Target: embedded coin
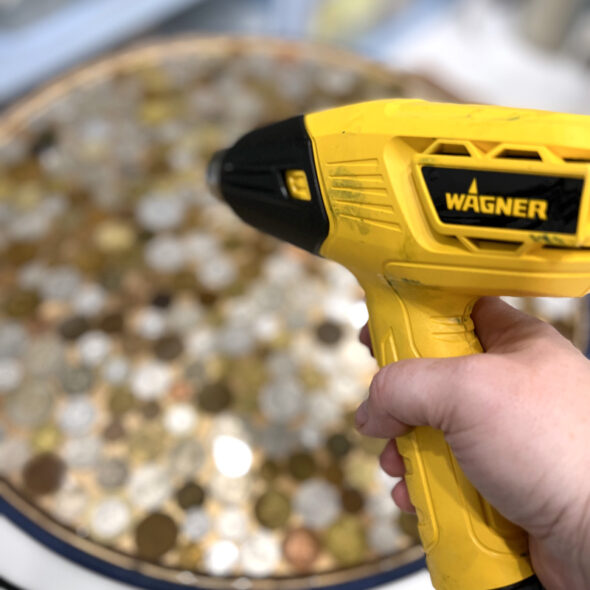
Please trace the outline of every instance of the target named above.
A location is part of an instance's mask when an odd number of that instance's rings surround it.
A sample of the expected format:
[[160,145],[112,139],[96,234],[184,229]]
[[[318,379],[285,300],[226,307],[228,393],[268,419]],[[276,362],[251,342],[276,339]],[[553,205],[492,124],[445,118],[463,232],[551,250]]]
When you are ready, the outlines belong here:
[[243,508],[230,506],[225,508],[215,519],[215,528],[217,532],[221,537],[238,542],[243,541],[246,537],[250,527],[249,520],[249,516]]
[[198,392],[196,401],[199,407],[204,411],[211,413],[217,413],[226,409],[231,403],[232,396],[229,387],[224,382],[219,382],[215,383],[211,383],[206,385]]
[[133,505],[141,509],[150,510],[158,507],[169,497],[172,491],[170,479],[167,470],[160,466],[152,463],[147,463],[142,465],[133,471],[127,485],[127,493]]
[[183,350],[183,344],[180,338],[174,335],[165,335],[157,340],[154,345],[154,350],[155,356],[161,360],[167,361],[174,360],[182,354]]
[[159,404],[154,401],[149,401],[141,406],[141,413],[146,419],[150,420],[155,418],[160,415],[161,410]]
[[133,408],[136,403],[136,399],[128,389],[123,387],[121,388],[116,388],[112,391],[109,399],[108,406],[112,414],[116,416],[121,416]]
[[339,563],[345,566],[353,565],[361,560],[366,550],[366,540],[363,526],[360,521],[353,517],[343,517],[332,525],[324,534],[324,539],[326,548],[335,558]]
[[199,507],[188,508],[185,514],[182,525],[182,531],[185,536],[192,541],[199,541],[208,533],[211,527],[211,521],[208,513],[206,509]]
[[311,477],[316,473],[316,464],[312,455],[304,452],[299,452],[290,456],[288,462],[288,472],[297,480],[302,481]]
[[179,548],[177,560],[180,567],[185,570],[195,570],[200,569],[203,555],[203,550],[201,544],[190,544]]
[[320,544],[318,539],[312,531],[304,528],[298,528],[287,531],[283,543],[283,553],[287,561],[297,570],[302,572],[310,570],[317,558],[320,552]]
[[81,393],[89,391],[91,389],[94,379],[92,371],[85,367],[79,366],[73,366],[67,365],[62,369],[60,377],[63,389],[68,393]]
[[58,422],[63,431],[68,435],[76,437],[89,433],[93,426],[96,418],[96,409],[90,400],[82,397],[75,397],[66,401],[61,410],[58,416]]
[[91,468],[95,466],[99,458],[102,447],[102,440],[96,436],[90,435],[81,437],[68,439],[64,444],[62,453],[64,458],[70,467],[83,468]]
[[346,455],[349,451],[351,447],[351,444],[346,435],[342,434],[334,434],[328,438],[327,443],[328,450],[336,457],[341,457]]
[[33,446],[38,452],[53,451],[58,447],[62,441],[62,434],[58,428],[53,424],[45,424],[35,431],[32,440]]
[[163,421],[164,428],[171,434],[175,436],[180,436],[188,434],[192,432],[197,422],[197,415],[193,406],[187,403],[177,403],[169,406],[164,412]]
[[277,491],[270,490],[261,496],[257,501],[254,508],[255,515],[259,522],[264,526],[270,529],[275,529],[284,526],[288,520],[291,513],[291,505],[288,497]]
[[142,520],[137,526],[135,530],[135,541],[138,555],[142,558],[152,561],[157,560],[174,547],[178,532],[178,528],[174,520],[167,514],[157,512],[149,515]]
[[108,334],[115,334],[119,333],[123,331],[125,326],[124,317],[121,313],[111,313],[102,317],[99,323],[99,329]]
[[96,477],[99,484],[106,489],[111,489],[119,487],[126,482],[128,475],[128,467],[126,462],[121,459],[115,458],[103,458],[98,464],[96,472]]
[[245,539],[241,544],[241,563],[244,573],[256,577],[264,577],[269,575],[276,569],[281,557],[281,549],[277,538],[273,533],[265,531],[259,531]]
[[180,488],[176,494],[176,498],[179,505],[184,509],[201,506],[205,498],[205,493],[202,487],[197,484],[192,482],[188,482],[181,488]]
[[201,443],[194,439],[185,439],[177,443],[169,452],[168,459],[171,471],[176,475],[180,477],[193,477],[203,465],[205,458],[205,452]]
[[119,440],[125,436],[125,430],[123,426],[120,421],[116,419],[109,423],[106,427],[103,432],[103,438],[107,441],[114,441]]
[[362,494],[357,490],[353,488],[346,488],[342,490],[342,505],[345,511],[352,514],[355,514],[361,511],[364,505],[364,498]]
[[301,484],[294,494],[293,501],[294,510],[302,519],[304,524],[308,527],[314,530],[320,529],[331,525],[339,515],[341,511],[341,503],[340,496],[334,486],[320,479],[309,479]]
[[96,536],[103,539],[111,539],[118,536],[126,530],[131,520],[131,515],[130,510],[126,503],[117,498],[107,498],[96,505],[90,517],[90,525],[92,533]]
[[66,471],[66,467],[63,461],[57,455],[47,452],[32,457],[25,465],[22,474],[25,487],[31,493],[35,495],[44,495],[52,493],[58,490],[61,485]]
[[44,423],[48,418],[51,412],[54,402],[54,392],[51,383],[38,381],[24,382],[19,389],[7,395],[4,407],[8,417],[14,424],[25,427],[35,427]]
[[329,320],[324,320],[316,329],[316,335],[319,341],[327,345],[335,345],[342,339],[343,335],[342,327],[338,324]]
[[131,377],[131,389],[134,395],[138,398],[146,401],[150,401],[161,397],[165,394],[172,384],[173,375],[170,367],[160,362],[143,361],[134,368]]
[[240,551],[238,547],[234,542],[227,540],[219,540],[214,542],[206,548],[203,559],[205,571],[214,576],[222,576],[230,574],[233,569],[238,562],[240,557]]
[[59,332],[65,340],[76,340],[83,334],[90,329],[90,325],[87,319],[82,316],[74,316],[64,321],[59,327]]
[[33,339],[28,348],[26,356],[26,365],[29,372],[36,376],[43,377],[55,374],[62,367],[64,350],[58,338],[51,334],[46,333]]

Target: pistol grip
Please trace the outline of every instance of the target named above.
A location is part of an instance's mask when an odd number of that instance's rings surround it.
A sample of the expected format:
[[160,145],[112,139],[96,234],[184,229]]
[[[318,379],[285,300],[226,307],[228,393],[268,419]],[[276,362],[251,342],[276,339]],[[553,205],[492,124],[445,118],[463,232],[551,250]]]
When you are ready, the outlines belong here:
[[[507,588],[540,588],[531,568],[526,534],[499,514],[474,488],[463,473],[441,431],[428,427],[418,427],[396,441],[406,466],[406,483],[418,516],[420,534],[433,584],[437,590],[487,590]],[[470,312],[477,297],[427,289],[419,286],[384,282],[378,286],[364,284],[369,311],[371,335],[374,353],[380,366],[406,358],[458,356],[479,353],[482,349],[474,333]]]

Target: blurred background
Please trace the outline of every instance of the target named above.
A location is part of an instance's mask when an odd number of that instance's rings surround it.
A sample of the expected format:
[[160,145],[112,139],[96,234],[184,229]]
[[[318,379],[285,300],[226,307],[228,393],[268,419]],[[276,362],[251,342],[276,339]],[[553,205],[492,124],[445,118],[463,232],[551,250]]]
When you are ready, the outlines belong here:
[[[263,48],[265,37],[320,43],[349,51],[333,56],[277,50],[270,43],[266,60],[250,47],[244,60],[251,70],[242,78],[230,47],[218,62],[229,66],[217,78],[195,68],[195,88],[167,88],[157,67],[181,75],[186,65],[179,57],[180,69],[163,63],[138,76],[137,86],[121,84],[124,96],[110,90],[88,90],[88,98],[74,96],[73,118],[58,109],[49,119],[56,132],[32,125],[23,138],[28,149],[4,150],[8,181],[2,190],[12,199],[22,183],[25,206],[49,199],[48,208],[61,206],[48,179],[61,175],[75,178],[95,200],[102,215],[121,213],[116,208],[120,194],[134,204],[136,193],[150,197],[151,184],[164,183],[166,200],[157,195],[152,231],[175,229],[175,219],[159,222],[158,203],[171,199],[182,210],[197,203],[201,190],[196,169],[206,161],[211,150],[228,144],[237,134],[290,108],[316,109],[327,101],[340,102],[384,95],[421,96],[590,114],[590,0],[320,0],[0,0],[0,115],[37,88],[79,66],[131,45],[154,39],[193,34],[249,35]],[[96,577],[33,541],[5,518],[0,518],[0,538],[5,539],[0,575],[26,590],[48,590],[60,578],[60,589],[113,590],[132,587]],[[587,349],[587,321],[577,321],[579,308],[569,302],[544,301],[542,309],[530,309],[563,326],[566,334],[583,324],[581,349]],[[422,563],[398,574],[403,580],[386,584],[396,590],[431,589],[426,571],[405,578]],[[381,71],[360,75],[351,53],[376,61],[398,72],[384,83]],[[38,239],[49,226],[44,222],[17,226],[26,239]],[[362,582],[351,578],[358,589],[384,581],[387,575]],[[389,511],[392,506],[386,481],[379,493]],[[18,482],[21,465],[14,458],[11,468]],[[332,66],[342,72],[321,84],[325,72],[334,73]],[[179,95],[187,112],[176,113]],[[146,230],[137,234],[144,242],[152,235]],[[54,215],[67,217],[68,209],[64,206]],[[120,525],[114,516],[109,522],[114,531]],[[63,227],[56,223],[54,229],[61,239]],[[411,73],[411,79],[395,77],[401,72]],[[356,327],[348,329],[356,344]],[[117,198],[108,201],[106,192]],[[290,65],[297,76],[290,77]]]
[[590,2],[586,0],[390,0],[138,0],[131,2],[112,0],[0,0],[0,105],[5,106],[31,88],[80,62],[141,38],[191,32],[214,33],[223,32],[275,36],[319,41],[348,48],[391,65],[423,74],[457,96],[467,100],[580,112],[590,111],[588,69],[590,62]]

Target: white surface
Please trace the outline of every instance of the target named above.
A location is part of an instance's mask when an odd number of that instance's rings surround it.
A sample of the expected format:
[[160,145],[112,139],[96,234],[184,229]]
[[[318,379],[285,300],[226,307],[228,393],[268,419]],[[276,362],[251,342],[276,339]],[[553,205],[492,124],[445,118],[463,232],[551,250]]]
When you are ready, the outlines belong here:
[[423,73],[468,101],[581,113],[590,113],[590,77],[584,64],[567,54],[544,51],[523,38],[521,17],[511,4],[490,0],[418,0],[403,27],[396,21],[384,25],[372,35],[367,51],[401,68]]
[[0,101],[5,100],[28,88],[39,80],[44,79],[65,68],[156,25],[166,18],[203,0],[79,0],[73,4],[67,5],[44,18],[26,27],[0,32]]
[[[135,590],[134,587],[107,579],[79,566],[49,550],[16,527],[5,516],[0,516],[0,538],[2,542],[2,556],[0,560],[0,576],[25,590],[92,590]],[[427,572],[422,571],[400,581],[379,586],[378,590],[432,590]]]

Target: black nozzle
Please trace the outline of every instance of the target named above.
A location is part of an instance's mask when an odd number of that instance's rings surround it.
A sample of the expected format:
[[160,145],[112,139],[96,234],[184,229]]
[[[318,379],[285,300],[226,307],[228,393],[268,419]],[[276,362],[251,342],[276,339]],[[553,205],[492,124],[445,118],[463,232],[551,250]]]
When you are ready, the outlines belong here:
[[[329,231],[328,219],[320,190],[314,162],[312,143],[305,127],[303,115],[255,130],[245,135],[230,148],[215,154],[208,167],[207,180],[212,192],[223,199],[245,222],[262,231],[317,254]],[[288,178],[294,172],[308,190],[301,191],[289,184]]]
[[206,179],[209,189],[214,196],[220,199],[224,199],[221,190],[221,180],[223,160],[228,150],[218,150],[213,156],[209,163],[207,170]]

